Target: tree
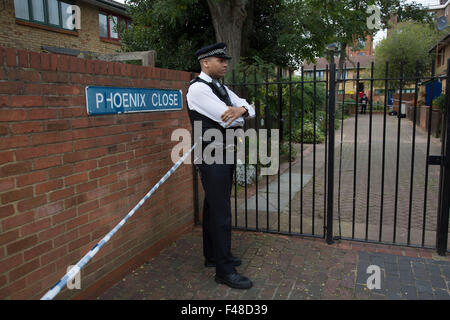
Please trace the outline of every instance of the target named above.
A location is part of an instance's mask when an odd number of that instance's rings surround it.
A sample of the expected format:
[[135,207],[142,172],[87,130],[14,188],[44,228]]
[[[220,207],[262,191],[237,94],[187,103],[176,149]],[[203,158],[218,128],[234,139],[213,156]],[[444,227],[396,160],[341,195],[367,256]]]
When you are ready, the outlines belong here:
[[[397,25],[392,31],[389,37],[381,41],[375,49],[375,68],[374,73],[376,78],[385,78],[385,62],[389,61],[388,72],[388,78],[399,78],[402,76],[401,71],[401,66],[403,66],[403,78],[411,79],[403,84],[413,83],[416,75],[416,63],[418,63],[418,70],[421,75],[425,75],[429,74],[432,56],[429,52],[430,48],[435,44],[439,36],[438,32],[431,26],[423,24],[410,22],[404,22]],[[400,81],[389,81],[390,88],[398,88]]]

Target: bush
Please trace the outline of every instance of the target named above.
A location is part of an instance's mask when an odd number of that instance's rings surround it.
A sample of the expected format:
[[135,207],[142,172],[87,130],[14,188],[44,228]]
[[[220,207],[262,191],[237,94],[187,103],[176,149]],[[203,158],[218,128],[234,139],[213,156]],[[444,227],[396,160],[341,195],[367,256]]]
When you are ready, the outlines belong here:
[[[305,122],[304,124],[303,131],[303,143],[314,143],[314,125],[310,122]],[[301,128],[293,132],[292,137],[292,141],[299,143],[301,143],[302,141],[302,132]],[[324,141],[325,137],[323,131],[317,128],[316,131],[316,144],[322,143]]]
[[[280,155],[289,155],[289,142],[284,142],[286,143],[282,143],[280,147]],[[291,149],[291,160],[295,160],[295,159],[297,155],[297,151],[292,148]],[[288,137],[285,139],[287,140],[290,138]],[[292,139],[294,139],[293,136]],[[293,140],[292,140],[293,142],[295,141]]]
[[432,102],[432,106],[434,107],[438,107],[443,114],[445,114],[446,110],[445,109],[445,103],[446,101],[445,94],[443,94],[433,100]]

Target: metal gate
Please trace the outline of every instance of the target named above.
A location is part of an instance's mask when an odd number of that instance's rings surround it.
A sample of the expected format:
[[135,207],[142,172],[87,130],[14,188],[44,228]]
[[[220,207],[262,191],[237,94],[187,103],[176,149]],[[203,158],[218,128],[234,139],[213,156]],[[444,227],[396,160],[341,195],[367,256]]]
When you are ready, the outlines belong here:
[[[255,104],[256,117],[246,124],[246,129],[255,128],[258,135],[258,148],[270,148],[271,129],[278,129],[280,151],[278,155],[279,171],[273,176],[258,176],[262,164],[240,164],[235,171],[231,202],[234,229],[323,238],[330,244],[339,239],[437,249],[439,254],[444,255],[447,250],[450,191],[450,117],[446,116],[450,106],[448,75],[436,77],[433,65],[430,76],[420,76],[417,65],[415,78],[404,77],[402,70],[398,78],[388,78],[389,63],[385,64],[385,77],[374,78],[374,63],[364,70],[359,64],[354,68],[344,67],[338,80],[335,63],[320,71],[316,66],[310,71],[300,70],[299,74],[279,70],[273,74],[268,70],[233,72],[225,84]],[[446,99],[442,113],[421,105],[419,93],[424,82],[445,81]],[[193,168],[194,176],[195,221],[200,224],[197,174]],[[368,102],[365,113],[361,113],[361,88],[367,94]],[[259,135],[262,128],[269,133],[263,142]],[[434,128],[440,128],[440,138],[435,137]],[[439,114],[443,117],[439,125]]]

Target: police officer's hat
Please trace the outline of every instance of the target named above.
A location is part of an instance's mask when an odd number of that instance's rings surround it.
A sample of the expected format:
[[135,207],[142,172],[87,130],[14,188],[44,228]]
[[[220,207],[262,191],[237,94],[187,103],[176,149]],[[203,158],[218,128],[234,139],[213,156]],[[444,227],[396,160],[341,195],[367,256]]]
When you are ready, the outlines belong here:
[[226,44],[221,42],[222,43],[218,43],[201,48],[201,49],[197,50],[195,54],[198,60],[204,59],[205,58],[214,56],[215,57],[223,58],[227,59],[231,59],[231,57],[227,55],[226,50],[227,47]]

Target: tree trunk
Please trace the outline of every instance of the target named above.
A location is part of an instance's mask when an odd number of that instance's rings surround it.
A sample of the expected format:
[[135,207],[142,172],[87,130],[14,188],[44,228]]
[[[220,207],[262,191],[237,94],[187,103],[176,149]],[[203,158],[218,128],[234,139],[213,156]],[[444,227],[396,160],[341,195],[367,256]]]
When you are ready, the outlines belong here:
[[241,54],[242,36],[243,26],[247,16],[247,9],[246,7],[249,0],[207,0],[212,19],[213,24],[215,31],[217,42],[223,42],[227,44],[227,52],[233,58],[230,62],[231,67],[239,62]]

